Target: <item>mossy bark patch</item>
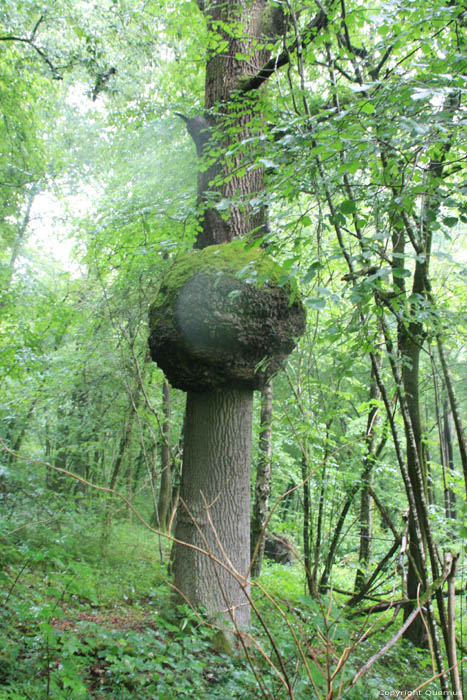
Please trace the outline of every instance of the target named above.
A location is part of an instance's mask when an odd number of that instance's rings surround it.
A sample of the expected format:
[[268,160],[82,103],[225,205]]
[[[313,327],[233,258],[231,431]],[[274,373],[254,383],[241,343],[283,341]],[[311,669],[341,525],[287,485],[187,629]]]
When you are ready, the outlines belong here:
[[[212,246],[221,250],[221,258],[215,250],[204,249],[175,265],[150,310],[150,333],[149,344],[152,357],[163,370],[173,386],[186,391],[207,391],[224,387],[257,389],[261,387],[281,366],[305,328],[305,314],[302,304],[287,285],[281,287],[270,281],[258,286],[259,279],[271,273],[273,264],[262,257],[257,261],[248,250],[248,257],[237,256],[228,262],[231,246]],[[238,279],[238,271],[244,271],[248,279]],[[208,265],[208,257],[214,258],[214,264]]]

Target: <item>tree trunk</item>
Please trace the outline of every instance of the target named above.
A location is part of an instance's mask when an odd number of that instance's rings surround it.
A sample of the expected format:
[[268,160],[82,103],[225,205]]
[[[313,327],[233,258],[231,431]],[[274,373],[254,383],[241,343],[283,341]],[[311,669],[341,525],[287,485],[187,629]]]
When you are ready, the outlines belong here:
[[[373,468],[375,459],[376,443],[374,425],[377,415],[377,409],[375,405],[376,400],[379,399],[379,391],[373,370],[371,370],[370,402],[373,402],[368,416],[367,427],[367,451],[366,458],[369,468],[363,471],[360,501],[360,534],[359,557],[358,567],[355,580],[355,590],[357,591],[361,589],[364,583],[371,556],[372,512],[372,502],[370,493],[373,483]],[[382,357],[378,358],[380,369],[382,364]]]
[[363,480],[360,501],[360,538],[358,567],[355,580],[355,590],[359,591],[363,585],[365,580],[365,575],[369,567],[371,555],[371,542],[373,526],[372,503],[370,495],[370,488],[372,487],[373,475],[371,472]]
[[161,432],[162,445],[161,450],[161,475],[158,508],[158,517],[160,529],[167,532],[170,519],[170,513],[172,490],[172,471],[170,447],[170,416],[171,412],[170,397],[170,386],[165,379],[163,385],[163,407],[164,419]]
[[316,568],[312,569],[312,558],[311,547],[313,540],[313,532],[311,506],[309,470],[308,460],[303,452],[301,461],[301,473],[303,484],[303,537],[304,563],[307,587],[309,596],[313,598],[317,597],[316,578]]
[[[193,605],[205,607],[209,613],[223,612],[227,618],[234,615],[236,624],[240,627],[248,626],[250,619],[250,608],[245,592],[249,590],[247,575],[250,561],[250,454],[253,392],[248,390],[227,389],[213,392],[188,393],[185,429],[185,443],[181,483],[180,502],[177,517],[176,538],[181,544],[177,544],[174,563],[175,584],[180,593]],[[209,553],[205,554],[190,547],[190,544]],[[211,557],[218,559],[226,568],[213,561]]]
[[[131,444],[132,433],[135,414],[132,406],[130,409],[131,412],[124,424],[110,478],[108,486],[109,490],[114,490],[120,473],[124,458]],[[101,541],[103,543],[109,539],[112,519],[113,496],[111,494],[106,504],[102,522]]]
[[454,453],[451,426],[451,414],[446,400],[443,407],[443,445],[444,461],[443,465],[447,471],[448,479],[445,478],[445,493],[446,517],[452,521],[450,527],[452,537],[455,533],[451,530],[457,519],[456,506],[456,495],[451,486],[452,480],[455,475],[454,458]]
[[259,443],[259,453],[256,473],[255,498],[251,528],[251,555],[254,559],[252,564],[251,575],[256,578],[260,575],[264,556],[264,530],[269,513],[269,504],[271,469],[272,439],[272,384],[270,380],[262,391]]
[[437,338],[438,350],[447,391],[449,401],[458,440],[458,446],[463,470],[465,491],[467,495],[467,441],[464,430],[458,403],[451,377],[442,339],[439,335]]
[[[200,157],[213,146],[225,153],[230,150],[229,159],[221,157],[198,174],[198,201],[200,208],[200,229],[195,247],[200,248],[231,241],[235,238],[247,239],[263,232],[265,225],[264,207],[252,209],[249,199],[265,190],[263,168],[244,170],[246,152],[237,145],[252,137],[252,121],[258,110],[256,93],[240,96],[239,90],[243,79],[256,73],[269,57],[269,52],[257,48],[261,34],[261,19],[267,0],[236,1],[225,3],[210,3],[204,11],[215,49],[207,55],[204,115],[193,118],[183,117]],[[250,565],[250,465],[252,402],[252,391],[226,388],[222,390],[202,393],[188,392],[180,502],[177,513],[177,540],[208,550],[244,577]],[[181,544],[176,544],[174,569],[176,586],[191,604],[204,606],[209,613],[235,614],[235,623],[242,627],[249,625],[250,608],[242,586],[228,571],[212,562],[207,555]]]
[[[423,487],[423,479],[426,479],[426,463],[423,444],[419,404],[419,364],[420,352],[423,341],[421,331],[412,324],[409,332],[403,327],[399,328],[399,346],[401,353],[401,377],[405,403],[408,414],[405,421],[406,451],[407,469],[412,486],[418,514],[422,512]],[[412,509],[409,513],[409,559],[407,577],[407,592],[410,599],[415,600],[426,589],[427,581],[426,563],[420,549]],[[418,615],[404,633],[404,637],[417,646],[425,646],[427,642],[426,630],[421,616]],[[408,618],[413,610],[408,606],[404,611],[404,621]],[[423,471],[421,480],[418,472],[420,467]]]
[[[310,570],[311,580],[308,584],[309,588],[316,591],[318,590],[317,582],[318,572],[322,542],[322,536],[324,516],[325,495],[327,480],[327,460],[329,452],[329,446],[328,437],[332,422],[332,419],[326,423],[326,433],[325,450],[321,475],[320,493],[319,498],[317,519],[316,528],[316,539],[314,543],[314,552],[313,571]],[[310,515],[310,536],[311,534],[312,521],[310,496],[308,496]],[[310,539],[310,550],[311,548],[311,537]]]

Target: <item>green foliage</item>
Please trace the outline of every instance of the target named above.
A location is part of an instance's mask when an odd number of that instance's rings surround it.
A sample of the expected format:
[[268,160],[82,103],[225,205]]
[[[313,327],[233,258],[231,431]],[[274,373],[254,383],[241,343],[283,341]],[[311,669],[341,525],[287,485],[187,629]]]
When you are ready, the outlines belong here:
[[[229,658],[214,651],[213,633],[186,607],[170,601],[162,570],[153,562],[157,547],[152,536],[145,535],[140,528],[122,527],[115,532],[105,554],[97,558],[98,541],[89,532],[89,512],[74,513],[75,531],[73,536],[57,544],[53,530],[42,536],[41,552],[37,551],[37,532],[26,538],[21,547],[2,543],[2,577],[0,583],[1,596],[5,604],[1,619],[1,653],[0,670],[2,685],[1,700],[25,696],[67,698],[91,697],[142,698],[167,698],[181,692],[190,697],[242,697],[255,684],[241,657]],[[93,540],[94,552],[82,545],[90,536]],[[125,555],[115,555],[124,545]]]
[[[41,700],[50,697],[66,700],[85,698],[129,700],[133,697],[167,699],[179,694],[194,698],[233,698],[256,697],[259,691],[253,674],[241,650],[229,655],[218,651],[215,632],[197,614],[170,597],[163,568],[156,563],[158,546],[153,536],[138,525],[124,524],[116,527],[103,552],[99,545],[96,530],[91,527],[93,511],[74,511],[61,525],[65,536],[57,538],[57,529],[52,524],[45,529],[33,525],[19,535],[9,534],[8,523],[4,522],[1,549],[0,594],[3,604],[0,620],[0,668],[2,700],[33,697]],[[295,697],[300,700],[307,698],[312,690],[291,632],[301,635],[312,659],[313,681],[324,689],[325,638],[332,640],[333,660],[359,635],[359,624],[347,621],[340,603],[325,598],[319,601],[302,596],[302,572],[299,566],[284,569],[279,564],[269,564],[260,581],[274,601],[286,610],[287,625],[277,610],[254,588],[254,595],[263,619],[270,631],[290,673],[296,676]],[[408,690],[425,678],[424,656],[405,645],[393,651],[353,690],[346,690],[344,698],[377,697],[377,692],[395,689]],[[384,634],[358,645],[346,667],[344,683],[350,680],[356,669],[384,643]],[[262,655],[252,650],[252,659],[267,688],[277,699],[285,697],[283,689]],[[260,624],[256,621],[252,633],[267,655],[274,659],[274,652]]]
[[[291,537],[301,557],[308,537],[317,581],[325,566],[342,509],[364,472],[369,414],[378,409],[372,431],[378,449],[371,484],[397,531],[403,532],[407,501],[382,400],[370,397],[370,353],[381,359],[381,375],[401,444],[405,433],[392,366],[405,371],[411,363],[400,355],[402,331],[421,329],[419,399],[429,474],[429,517],[437,547],[449,549],[466,534],[463,475],[458,447],[447,460],[446,430],[455,436],[435,346],[442,337],[462,417],[466,415],[465,346],[466,336],[465,201],[461,167],[465,156],[465,17],[459,4],[398,1],[365,5],[351,1],[310,44],[306,28],[316,9],[307,3],[295,7],[302,57],[263,92],[251,117],[249,140],[238,139],[234,113],[218,129],[231,145],[206,156],[207,163],[221,157],[236,174],[266,169],[267,188],[245,202],[237,191],[217,203],[221,212],[244,206],[269,208],[270,232],[261,240],[187,254],[199,229],[195,150],[175,112],[202,113],[205,54],[226,49],[226,36],[243,32],[244,27],[218,27],[210,36],[196,2],[33,2],[5,0],[0,9],[0,152],[0,317],[1,439],[18,454],[49,462],[99,486],[113,486],[154,523],[163,445],[162,375],[147,359],[147,309],[163,283],[180,284],[193,265],[199,270],[211,254],[216,272],[230,270],[252,283],[299,284],[309,311],[308,331],[284,373],[275,379],[271,503],[279,502],[268,527]],[[260,690],[241,653],[217,654],[212,631],[170,598],[160,557],[167,549],[131,522],[127,506],[37,464],[2,453],[0,465],[0,635],[0,700],[97,698],[259,698]],[[305,596],[302,567],[266,564],[261,582],[280,601],[316,659],[308,675],[286,622],[258,589],[253,592],[293,680],[296,699],[313,697],[312,679],[324,694],[328,630],[337,656],[357,635],[359,621],[345,619],[340,595],[318,601]],[[383,691],[408,690],[432,676],[427,655],[399,642],[354,689],[345,686],[356,670],[387,641],[395,626],[357,645],[343,672],[345,700],[378,697]],[[341,590],[353,591],[360,540],[360,491],[355,492],[331,564],[330,583]],[[185,399],[174,390],[171,409],[170,460],[176,494]],[[370,576],[394,540],[378,509],[373,508],[372,553],[364,572]],[[63,264],[40,250],[45,231],[74,239],[74,263]],[[405,593],[392,559],[374,583],[374,596]],[[263,657],[251,652],[273,698],[285,697],[285,689]],[[53,193],[60,211],[40,224],[42,196]],[[253,633],[277,665],[271,643],[258,624]],[[304,479],[310,488],[309,529],[304,533]],[[255,415],[253,463],[256,458],[260,415]],[[398,249],[405,220],[413,233]],[[457,585],[463,585],[466,564],[461,560]],[[421,278],[430,284],[421,291],[414,288]]]

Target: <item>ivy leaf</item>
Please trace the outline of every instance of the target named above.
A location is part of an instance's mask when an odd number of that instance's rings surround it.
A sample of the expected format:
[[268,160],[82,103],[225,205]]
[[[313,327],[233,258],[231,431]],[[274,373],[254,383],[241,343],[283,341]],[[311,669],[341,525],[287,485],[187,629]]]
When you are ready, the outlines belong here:
[[321,262],[319,261],[314,261],[309,267],[307,272],[303,278],[303,283],[306,284],[310,282],[316,275],[318,271],[322,266]]
[[338,170],[339,174],[343,174],[347,172],[351,174],[355,174],[362,166],[362,165],[361,161],[354,160],[340,166]]

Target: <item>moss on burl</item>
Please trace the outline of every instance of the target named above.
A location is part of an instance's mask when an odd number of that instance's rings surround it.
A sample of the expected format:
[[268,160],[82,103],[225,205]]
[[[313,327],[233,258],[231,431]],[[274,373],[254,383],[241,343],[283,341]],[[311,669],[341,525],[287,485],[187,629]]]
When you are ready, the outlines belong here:
[[275,264],[260,248],[247,249],[237,241],[190,252],[176,261],[165,278],[158,295],[150,309],[150,331],[149,344],[152,358],[162,369],[173,386],[186,391],[206,391],[224,387],[258,389],[279,369],[305,328],[305,312],[297,293],[290,283],[278,286],[282,274]]

